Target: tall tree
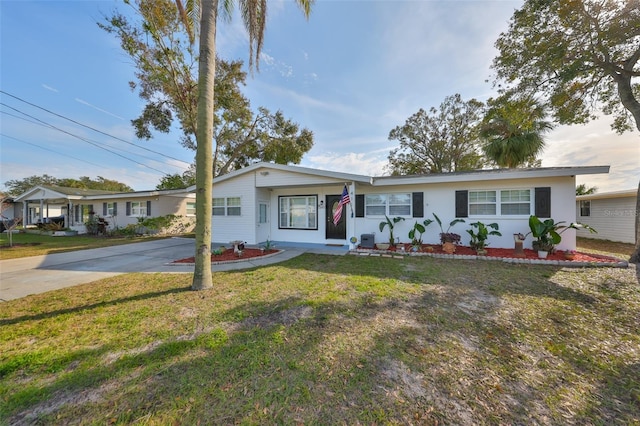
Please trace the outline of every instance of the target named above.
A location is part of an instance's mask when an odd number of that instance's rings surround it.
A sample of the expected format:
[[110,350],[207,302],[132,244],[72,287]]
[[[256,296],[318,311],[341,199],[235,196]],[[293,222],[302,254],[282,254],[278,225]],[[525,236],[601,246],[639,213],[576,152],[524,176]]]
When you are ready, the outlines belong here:
[[[194,24],[194,16],[189,16],[194,4],[198,6],[194,11],[199,12],[199,3],[190,0],[184,8],[181,1],[159,0],[138,0],[130,4],[142,22],[137,22],[117,12],[98,25],[119,38],[124,51],[133,61],[136,67],[136,82],[130,82],[130,87],[136,90],[145,104],[140,116],[132,121],[137,137],[141,139],[152,139],[153,131],[169,133],[175,120],[179,124],[182,134],[180,141],[184,147],[196,150],[195,136],[196,132],[198,84],[197,53],[191,42],[198,35],[191,33],[200,27]],[[313,133],[286,119],[281,111],[273,113],[265,108],[260,108],[254,113],[248,100],[240,89],[247,83],[242,61],[227,61],[216,58],[214,134],[214,175],[219,175],[257,160],[278,162],[283,164],[300,162],[303,155],[313,147]]]
[[437,173],[470,170],[481,168],[486,164],[480,152],[478,132],[482,114],[483,104],[475,99],[463,101],[459,93],[445,98],[438,108],[432,107],[428,112],[422,109],[407,119],[404,125],[394,128],[389,135],[389,140],[396,140],[400,141],[400,146],[389,153],[389,159],[388,170],[394,175]]
[[[195,291],[212,287],[210,259],[213,165],[212,144],[214,117],[214,88],[216,64],[216,35],[218,0],[202,0],[202,16],[200,22],[200,45],[198,91],[198,116],[196,134],[197,149],[196,156],[196,262],[192,287]],[[250,65],[253,65],[254,55],[257,63],[262,48],[266,19],[267,7],[266,0],[238,0],[243,22],[249,36],[250,56]],[[296,0],[308,18],[313,0]],[[233,0],[224,0],[224,10],[227,16],[231,16]]]
[[512,168],[527,166],[536,162],[539,155],[545,148],[544,133],[552,129],[551,123],[544,120],[545,116],[544,108],[536,102],[534,98],[530,96],[515,98],[510,95],[505,95],[495,99],[488,99],[489,107],[481,126],[480,135],[484,142],[482,149],[487,158],[491,160],[501,167]]
[[[493,63],[496,74],[496,84],[505,82],[508,89],[530,94],[537,93],[543,95],[556,121],[565,124],[584,123],[596,117],[598,112],[613,115],[613,128],[620,133],[635,128],[640,130],[640,34],[640,5],[638,0],[526,0],[522,8],[516,11],[511,19],[508,30],[500,35],[496,43],[498,54]],[[636,215],[636,243],[630,261],[640,263],[640,215]],[[639,181],[637,203],[640,209],[640,185]]]
[[17,196],[36,186],[58,186],[74,188],[90,189],[120,192],[133,192],[132,188],[125,184],[117,181],[108,179],[98,176],[95,180],[85,176],[78,179],[70,178],[56,178],[45,174],[41,176],[32,176],[22,179],[18,179],[6,181],[5,185],[8,189],[7,193],[12,196]]

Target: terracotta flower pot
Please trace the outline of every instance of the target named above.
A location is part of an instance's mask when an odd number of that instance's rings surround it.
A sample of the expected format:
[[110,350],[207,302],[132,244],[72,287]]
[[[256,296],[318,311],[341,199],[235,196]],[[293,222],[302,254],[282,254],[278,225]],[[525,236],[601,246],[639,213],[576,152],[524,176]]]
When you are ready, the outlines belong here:
[[455,253],[456,249],[456,245],[450,242],[444,242],[442,246],[442,250],[446,253],[451,254]]

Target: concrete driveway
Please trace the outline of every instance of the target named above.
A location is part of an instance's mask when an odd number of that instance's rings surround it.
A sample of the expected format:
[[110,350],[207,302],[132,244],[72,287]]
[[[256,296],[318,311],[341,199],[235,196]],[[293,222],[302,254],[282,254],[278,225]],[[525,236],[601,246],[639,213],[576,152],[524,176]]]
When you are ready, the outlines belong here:
[[193,265],[175,266],[168,264],[182,258],[194,256],[194,239],[180,238],[165,239],[100,248],[0,261],[0,301],[6,301],[34,294],[85,283],[124,273],[139,272],[193,272]]
[[[178,264],[170,262],[194,256],[195,250],[195,240],[188,238],[170,238],[165,239],[92,249],[0,261],[0,302],[11,300],[35,294],[86,283],[125,273],[140,272],[193,273],[194,268],[193,264]],[[274,256],[249,259],[245,261],[212,265],[212,270],[216,272],[257,267],[285,261],[308,251],[323,254],[345,254],[347,249],[324,247],[277,246],[284,250]]]

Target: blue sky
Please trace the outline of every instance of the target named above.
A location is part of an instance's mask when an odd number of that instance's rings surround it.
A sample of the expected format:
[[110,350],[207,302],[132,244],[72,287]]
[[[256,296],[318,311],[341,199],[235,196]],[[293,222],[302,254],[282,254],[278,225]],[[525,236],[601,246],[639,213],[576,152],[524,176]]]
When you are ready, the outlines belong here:
[[[282,110],[285,116],[314,132],[315,146],[303,159],[302,166],[370,175],[383,175],[389,151],[398,145],[387,138],[390,131],[420,109],[437,106],[448,96],[459,92],[465,100],[472,98],[484,101],[494,93],[489,81],[495,40],[522,1],[473,1],[317,0],[308,22],[292,1],[271,1],[260,71],[248,77],[244,91],[255,109],[262,105],[273,111]],[[95,25],[115,9],[128,13],[129,7],[118,1],[0,1],[0,89],[33,105],[2,93],[0,99],[0,190],[8,180],[46,174],[59,178],[102,177],[123,182],[137,190],[154,189],[164,174],[182,173],[193,160],[194,153],[178,144],[179,132],[155,135],[151,141],[137,141],[129,121],[139,115],[144,103],[127,87],[136,72],[115,38]],[[640,170],[640,140],[637,132],[620,136],[611,131],[607,117],[585,126],[558,127],[548,135],[542,166],[611,165],[611,174],[579,177],[577,182],[599,187],[599,192],[636,188]],[[237,16],[229,23],[222,23],[218,29],[218,54],[226,59],[241,59],[248,63],[247,37]],[[87,127],[63,119],[67,117]]]

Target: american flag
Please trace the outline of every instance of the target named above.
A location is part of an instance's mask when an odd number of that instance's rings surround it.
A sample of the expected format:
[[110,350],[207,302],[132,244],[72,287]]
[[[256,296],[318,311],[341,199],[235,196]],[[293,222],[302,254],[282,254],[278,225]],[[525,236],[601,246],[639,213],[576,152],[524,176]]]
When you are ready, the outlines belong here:
[[342,214],[343,206],[346,204],[350,203],[350,198],[346,185],[345,185],[342,193],[341,198],[335,211],[333,215],[333,220],[334,226],[338,226],[337,225],[341,218]]

